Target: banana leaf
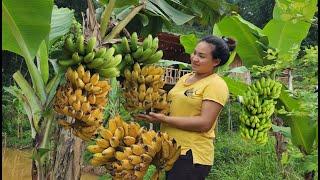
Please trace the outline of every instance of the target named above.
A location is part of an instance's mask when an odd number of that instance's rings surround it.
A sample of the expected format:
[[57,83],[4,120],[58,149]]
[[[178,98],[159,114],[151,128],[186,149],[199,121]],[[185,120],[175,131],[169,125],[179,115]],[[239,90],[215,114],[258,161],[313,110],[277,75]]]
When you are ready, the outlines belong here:
[[236,96],[242,96],[247,92],[248,86],[248,85],[238,80],[235,80],[229,77],[225,76],[221,77],[224,79],[228,87],[229,91],[229,93],[230,93]]
[[[306,19],[297,20],[297,22],[288,19],[288,21],[280,17],[287,12],[280,6],[283,6],[284,0],[281,1],[277,1],[273,13],[273,19],[269,21],[263,29],[263,33],[268,36],[270,42],[270,46],[279,50],[279,55],[286,54],[295,46],[300,45],[303,39],[307,36],[311,23],[305,21],[311,19],[314,15],[317,10],[317,0],[306,1],[303,3],[307,3],[302,13]],[[290,2],[293,3],[300,2],[296,0]]]
[[74,10],[71,10],[67,8],[59,8],[56,6],[54,6],[52,11],[51,24],[50,28],[51,27],[49,35],[49,43],[48,47],[51,47],[52,44],[62,36],[69,32],[70,30],[70,29],[74,15]]
[[221,21],[214,26],[213,30],[213,34],[219,36],[225,36],[234,38],[237,42],[237,46],[236,51],[239,56],[240,56],[246,67],[250,68],[253,65],[263,65],[263,59],[265,55],[264,49],[258,44],[259,40],[265,36],[259,28],[249,22],[244,20],[241,16],[237,15],[229,16],[224,17]]
[[49,71],[48,54],[48,50],[45,39],[43,40],[39,48],[37,56],[38,68],[41,74],[44,83],[45,85],[48,81],[49,77]]
[[44,83],[41,77],[40,73],[37,69],[33,61],[34,57],[35,57],[41,43],[48,35],[50,30],[51,14],[52,13],[53,1],[49,0],[37,1],[39,0],[31,0],[26,3],[22,3],[17,0],[3,0],[2,3],[2,16],[2,37],[4,37],[2,40],[2,49],[10,51],[18,54],[24,57],[34,86],[37,94],[42,104],[44,104],[46,100],[46,96],[44,88]]
[[196,34],[189,34],[187,35],[181,35],[180,38],[180,42],[183,46],[184,48],[186,53],[191,54],[194,50],[199,40],[198,39],[195,35]]
[[158,9],[162,11],[176,24],[179,25],[181,25],[189,21],[195,17],[196,16],[186,14],[176,9],[170,5],[164,0],[150,1],[151,0],[147,1],[150,2],[160,8]]
[[314,125],[318,122],[312,120],[308,116],[309,113],[303,110],[302,111],[301,105],[302,101],[299,99],[295,99],[289,95],[289,94],[286,90],[282,89],[279,99],[282,104],[284,104],[287,110],[293,112],[293,115],[289,116],[285,116],[291,129],[292,143],[299,148],[302,152],[306,154],[310,154],[312,151],[313,145],[316,138],[316,126]]
[[[36,131],[38,132],[39,130],[39,124],[38,124],[40,120],[42,109],[41,101],[40,101],[38,97],[35,93],[33,89],[27,81],[23,76],[20,71],[17,71],[17,72],[13,74],[13,77],[16,82],[21,89],[22,94],[26,97],[25,98],[23,102],[27,103],[27,104],[30,108],[33,120],[32,121],[31,126],[33,125]],[[26,108],[26,112],[28,113],[28,108]]]

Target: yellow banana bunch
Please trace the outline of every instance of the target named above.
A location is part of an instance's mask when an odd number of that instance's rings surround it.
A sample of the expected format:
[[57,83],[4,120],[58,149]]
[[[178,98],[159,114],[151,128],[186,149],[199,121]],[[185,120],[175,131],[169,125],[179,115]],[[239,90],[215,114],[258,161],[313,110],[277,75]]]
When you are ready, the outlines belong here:
[[263,77],[253,83],[248,88],[248,90],[243,97],[242,106],[242,110],[239,116],[240,124],[240,132],[242,137],[246,139],[251,139],[255,141],[259,144],[265,144],[268,140],[268,132],[272,125],[270,116],[271,117],[275,110],[275,105],[279,96],[280,96],[282,85],[278,82],[269,78]]
[[[157,132],[153,130],[148,130],[137,123],[133,122],[128,123],[124,121],[120,115],[116,115],[108,120],[108,123],[106,127],[101,126],[98,130],[99,137],[94,140],[96,144],[89,145],[86,149],[94,155],[89,162],[95,166],[105,166],[107,170],[112,176],[115,179],[142,179],[144,176],[150,164],[154,164],[159,170],[169,170],[180,154],[180,146],[178,146],[174,139],[170,139],[167,133]],[[89,131],[88,127],[87,131]]]
[[133,66],[133,70],[125,69],[124,72],[125,79],[123,83],[124,91],[124,95],[127,99],[125,106],[128,110],[133,111],[137,110],[140,111],[154,111],[164,113],[169,113],[169,106],[166,99],[166,92],[162,89],[164,85],[164,81],[163,78],[164,72],[163,68],[152,65],[145,66],[141,67],[139,63],[135,63]]
[[[74,118],[76,120],[69,126],[63,126],[67,128],[72,127],[74,135],[84,140],[88,140],[95,135],[102,122],[104,106],[106,105],[107,101],[107,95],[111,88],[108,82],[104,80],[100,80],[98,72],[92,75],[89,70],[86,71],[83,65],[80,64],[74,71],[70,66],[66,71],[65,76],[67,83],[59,87],[55,95],[54,102],[53,106],[55,111],[61,114]],[[83,47],[79,47],[80,49]]]

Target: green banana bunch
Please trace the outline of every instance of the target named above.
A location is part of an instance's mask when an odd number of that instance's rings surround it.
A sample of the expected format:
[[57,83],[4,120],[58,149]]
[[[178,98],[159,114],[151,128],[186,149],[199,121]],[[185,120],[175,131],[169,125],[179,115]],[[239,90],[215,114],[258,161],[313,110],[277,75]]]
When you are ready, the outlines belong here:
[[[58,59],[58,64],[64,67],[68,67],[73,66],[80,64],[84,65],[85,69],[92,71],[92,73],[99,73],[102,77],[106,78],[117,77],[120,75],[120,65],[122,61],[122,55],[120,54],[115,55],[116,49],[113,47],[108,48],[104,47],[96,47],[97,43],[95,42],[97,41],[96,37],[90,37],[86,44],[84,42],[84,36],[79,34],[76,38],[75,44],[70,36],[66,39],[64,48],[66,52],[66,56],[70,58],[62,59]],[[128,40],[124,37],[122,40],[122,44],[128,49],[129,47]],[[131,58],[127,57],[127,64]],[[123,67],[123,62],[122,65]]]
[[156,36],[154,39],[150,33],[140,44],[138,41],[138,36],[136,32],[133,32],[130,37],[130,41],[125,37],[121,37],[121,42],[117,44],[112,44],[115,49],[115,54],[121,54],[124,59],[125,62],[122,62],[118,67],[121,73],[121,76],[124,76],[124,69],[129,68],[127,69],[132,69],[134,64],[134,63],[138,63],[142,65],[142,66],[156,63],[161,59],[163,55],[163,51],[159,50],[158,51],[158,46],[159,40]]
[[253,83],[248,88],[248,90],[243,97],[242,106],[242,110],[239,116],[240,124],[240,133],[243,138],[255,140],[259,144],[265,144],[268,140],[268,132],[272,125],[271,121],[271,117],[275,110],[275,104],[277,103],[277,99],[280,95],[282,86],[280,83],[268,78],[263,77]]

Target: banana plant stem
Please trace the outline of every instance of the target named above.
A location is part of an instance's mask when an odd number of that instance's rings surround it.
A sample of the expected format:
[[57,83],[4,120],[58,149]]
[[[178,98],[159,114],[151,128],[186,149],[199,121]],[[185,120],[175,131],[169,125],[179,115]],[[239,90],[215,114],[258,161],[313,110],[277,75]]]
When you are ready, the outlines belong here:
[[138,12],[143,9],[145,5],[144,3],[140,5],[135,7],[136,8],[133,8],[131,12],[121,21],[115,26],[109,34],[105,37],[103,41],[105,41],[102,43],[107,43],[118,35],[121,31],[133,18]]

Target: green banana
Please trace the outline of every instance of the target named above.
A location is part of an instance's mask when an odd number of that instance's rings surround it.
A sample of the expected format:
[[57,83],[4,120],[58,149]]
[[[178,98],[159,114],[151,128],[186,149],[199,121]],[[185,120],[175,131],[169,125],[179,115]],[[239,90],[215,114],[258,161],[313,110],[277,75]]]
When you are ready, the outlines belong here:
[[114,56],[113,60],[108,63],[109,64],[104,64],[102,68],[100,69],[105,69],[109,68],[116,67],[120,64],[122,59],[122,55],[121,54],[117,54],[119,55]]
[[85,53],[84,38],[85,37],[81,34],[77,36],[76,45],[77,45],[77,49],[79,53],[79,54],[84,55]]
[[73,53],[76,51],[76,47],[74,43],[73,42],[72,37],[68,36],[70,37],[66,38],[64,47],[65,47],[66,50],[72,54]]
[[88,68],[91,69],[96,69],[100,67],[104,62],[104,59],[102,58],[94,58],[96,59],[92,59],[94,60],[88,64],[87,65]]
[[104,59],[108,60],[112,58],[115,52],[115,48],[113,47],[109,47],[111,48],[107,49],[103,56]]
[[123,54],[124,52],[124,48],[123,50],[122,44],[114,44],[111,46],[115,48],[115,54]]
[[163,51],[161,50],[158,51],[152,55],[150,57],[147,61],[144,61],[144,64],[152,64],[157,62],[161,59],[163,55]]
[[158,37],[155,37],[152,41],[151,49],[152,49],[154,53],[157,51],[158,47],[159,40]]
[[130,47],[128,41],[128,40],[125,36],[123,38],[122,36],[121,44],[123,48],[124,52],[125,53],[130,53]]
[[126,54],[124,58],[124,62],[129,65],[133,64],[133,59],[131,55],[132,54]]
[[78,52],[74,52],[72,56],[72,60],[74,61],[74,64],[77,64],[81,62],[83,58],[82,56],[79,56]]
[[95,52],[91,52],[89,53],[84,57],[84,61],[85,63],[89,63],[93,60],[95,56]]
[[143,47],[138,47],[137,51],[132,54],[133,58],[137,60],[137,59],[141,58],[142,55],[144,51],[143,52]]
[[132,52],[135,52],[137,50],[138,46],[138,36],[136,32],[133,32],[131,35],[130,48]]
[[101,69],[98,70],[99,75],[101,75],[103,77],[107,78],[118,77],[120,75],[120,71],[115,67],[111,67],[113,68]]
[[62,66],[67,67],[75,64],[73,60],[71,59],[60,59],[59,61],[58,59],[58,64]]
[[[120,71],[120,72],[124,71],[123,70],[127,65],[125,61],[121,61],[121,62],[117,67]],[[121,73],[121,74],[122,74],[123,73]]]
[[144,40],[142,44],[144,50],[148,49],[152,47],[152,41],[153,39],[151,34],[149,34]]
[[95,49],[97,38],[96,40],[96,36],[95,38],[94,36],[90,38],[87,43],[86,49],[86,53],[94,52],[93,51],[94,47]]
[[109,57],[111,58],[105,59],[104,58],[104,63],[102,64],[100,69],[105,69],[112,66],[108,65],[112,63],[113,60],[114,62],[114,56]]
[[95,54],[95,58],[98,58],[103,57],[103,56],[106,52],[106,48],[104,47],[102,47],[98,49]]
[[149,48],[144,51],[143,52],[141,58],[137,59],[138,62],[143,62],[147,60],[152,54],[152,49]]

